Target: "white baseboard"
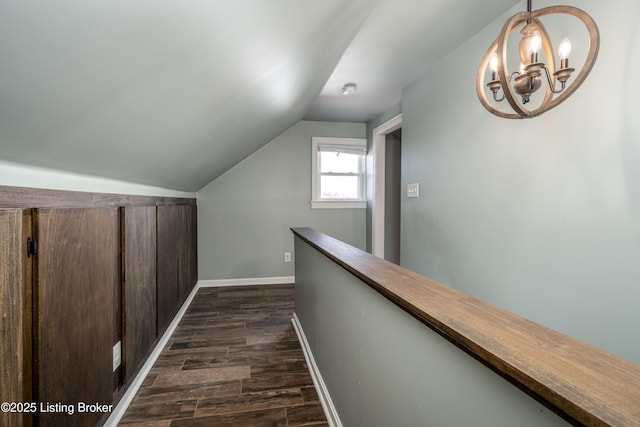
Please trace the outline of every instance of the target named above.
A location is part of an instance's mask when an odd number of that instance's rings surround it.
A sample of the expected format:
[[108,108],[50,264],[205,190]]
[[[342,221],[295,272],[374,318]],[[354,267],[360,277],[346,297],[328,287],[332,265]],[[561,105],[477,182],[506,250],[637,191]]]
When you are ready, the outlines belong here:
[[200,286],[197,283],[196,285],[183,304],[173,320],[168,327],[156,345],[141,369],[135,377],[127,390],[105,423],[104,427],[113,427],[117,426],[142,384],[144,380],[156,361],[193,300]]
[[229,279],[211,280],[201,280],[197,282],[200,287],[211,287],[234,286],[242,286],[265,285],[275,284],[294,283],[295,281],[295,276],[283,276],[281,277],[272,277],[250,278]]
[[325,383],[318,368],[303,330],[298,318],[296,314],[294,313],[292,320],[293,325],[302,347],[305,358],[311,374],[314,385],[318,393],[320,401],[328,421],[329,427],[343,427],[336,409],[332,401]]

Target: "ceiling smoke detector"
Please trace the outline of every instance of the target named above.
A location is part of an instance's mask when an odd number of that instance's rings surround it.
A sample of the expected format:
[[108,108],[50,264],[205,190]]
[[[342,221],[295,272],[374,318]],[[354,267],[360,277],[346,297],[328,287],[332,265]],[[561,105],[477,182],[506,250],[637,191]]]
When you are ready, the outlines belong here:
[[342,88],[342,94],[346,96],[352,95],[355,94],[357,87],[358,86],[354,83],[346,83]]

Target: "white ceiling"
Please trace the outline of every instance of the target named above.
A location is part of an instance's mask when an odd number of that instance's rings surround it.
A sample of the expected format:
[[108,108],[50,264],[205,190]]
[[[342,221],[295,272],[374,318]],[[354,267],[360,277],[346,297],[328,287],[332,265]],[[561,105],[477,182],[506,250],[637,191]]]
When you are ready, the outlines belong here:
[[[402,88],[425,72],[432,65],[515,4],[515,0],[421,0],[345,0],[179,0],[0,0],[0,160],[106,177],[195,192],[302,118],[314,120],[368,121],[399,102]],[[357,96],[345,97],[338,91],[346,81],[358,82]]]
[[[417,79],[456,48],[513,6],[521,2],[517,0],[485,0],[481,1],[455,0],[383,0],[372,12],[345,52],[333,73],[305,116],[308,120],[368,121],[382,114],[401,101],[402,89]],[[346,82],[356,82],[358,86],[357,96],[345,97],[340,91]],[[478,52],[478,64],[484,53]]]

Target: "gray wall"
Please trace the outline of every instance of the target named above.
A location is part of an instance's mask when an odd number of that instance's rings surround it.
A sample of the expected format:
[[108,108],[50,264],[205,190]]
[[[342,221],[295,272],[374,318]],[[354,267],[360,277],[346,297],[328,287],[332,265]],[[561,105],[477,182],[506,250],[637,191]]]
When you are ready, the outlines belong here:
[[293,276],[293,263],[284,263],[283,256],[284,251],[293,252],[293,241],[289,228],[293,226],[310,226],[363,249],[366,244],[366,228],[365,209],[311,209],[311,138],[315,136],[366,138],[366,124],[316,122],[302,121],[292,127],[198,192],[198,228],[199,280]]
[[[514,9],[457,50],[421,79],[405,89],[403,100],[403,189],[410,182],[420,182],[420,199],[402,199],[402,262],[405,267],[640,364],[640,345],[637,330],[640,320],[640,125],[636,78],[640,65],[640,4],[635,0],[585,0],[568,2],[588,12],[598,24],[601,34],[600,55],[590,76],[574,95],[555,109],[531,120],[506,120],[491,115],[479,104],[474,87],[478,64],[508,16],[522,8]],[[541,0],[534,3],[537,9],[555,3]]]
[[112,179],[95,176],[78,174],[59,170],[49,169],[8,162],[0,160],[0,185],[9,186],[76,191],[126,194],[193,198],[197,195],[191,192],[187,192]]
[[316,362],[344,427],[387,427],[391,426],[406,427],[435,426],[439,427],[566,426],[565,422],[521,391],[400,309],[354,276],[296,237],[296,314],[300,321]]

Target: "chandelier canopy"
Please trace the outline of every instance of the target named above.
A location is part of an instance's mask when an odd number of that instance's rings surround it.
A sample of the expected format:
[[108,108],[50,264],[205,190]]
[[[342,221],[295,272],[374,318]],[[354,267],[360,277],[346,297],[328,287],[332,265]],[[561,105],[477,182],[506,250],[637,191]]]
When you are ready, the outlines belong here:
[[[592,69],[599,50],[599,32],[596,24],[590,16],[580,9],[569,6],[553,6],[531,11],[531,0],[527,1],[527,11],[518,13],[507,20],[498,37],[492,44],[483,58],[478,71],[476,82],[476,90],[481,103],[491,113],[504,118],[529,118],[537,116],[560,104],[580,86]],[[565,36],[559,43],[557,52],[560,63],[556,64],[555,54],[550,37],[540,19],[550,15],[569,15],[578,19],[586,28],[588,35],[588,50],[584,62],[576,74],[576,69],[569,66],[569,59],[572,49],[571,41]],[[520,66],[517,71],[510,72],[508,58],[509,38],[516,30],[520,30],[521,38],[516,52],[519,56]],[[544,86],[544,96],[531,97]],[[512,111],[505,111],[507,103]],[[499,104],[506,99],[506,104]],[[502,109],[497,107],[505,105]]]

